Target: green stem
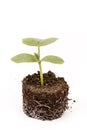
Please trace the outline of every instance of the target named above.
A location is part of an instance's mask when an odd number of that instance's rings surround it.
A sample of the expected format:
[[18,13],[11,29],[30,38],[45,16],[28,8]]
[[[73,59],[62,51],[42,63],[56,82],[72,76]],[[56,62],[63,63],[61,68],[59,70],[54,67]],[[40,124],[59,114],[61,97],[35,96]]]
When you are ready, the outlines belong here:
[[39,62],[38,62],[40,73],[40,78],[41,86],[45,85],[44,84],[43,77],[42,67],[40,57],[40,47],[38,45],[38,50]]
[[40,74],[40,78],[41,86],[45,85],[44,84],[43,80],[43,76],[42,69],[41,62],[39,62],[39,66]]

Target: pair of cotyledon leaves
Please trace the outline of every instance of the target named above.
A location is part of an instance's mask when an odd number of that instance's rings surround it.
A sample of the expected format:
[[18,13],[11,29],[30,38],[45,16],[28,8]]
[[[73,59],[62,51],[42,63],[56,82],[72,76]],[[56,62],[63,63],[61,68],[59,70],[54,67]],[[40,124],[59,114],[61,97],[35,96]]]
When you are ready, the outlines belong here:
[[[22,41],[23,43],[27,45],[32,46],[40,47],[48,45],[56,41],[57,40],[59,39],[55,38],[51,38],[45,39],[29,38],[24,38]],[[38,57],[37,59],[38,55],[38,54],[35,53],[34,55],[25,53],[22,53],[17,55],[13,57],[12,56],[12,61],[16,62],[16,63],[31,62],[38,62]],[[57,64],[61,64],[65,61],[63,59],[57,56],[49,55],[47,56],[46,56],[40,60],[42,61],[49,62]]]

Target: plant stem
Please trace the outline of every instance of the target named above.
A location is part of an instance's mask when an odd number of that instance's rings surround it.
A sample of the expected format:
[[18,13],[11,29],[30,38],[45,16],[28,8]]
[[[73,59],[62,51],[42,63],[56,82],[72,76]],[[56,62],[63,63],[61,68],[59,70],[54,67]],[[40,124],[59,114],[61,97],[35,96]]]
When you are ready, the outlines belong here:
[[42,67],[40,57],[40,46],[38,46],[38,50],[39,62],[38,62],[40,73],[40,78],[41,86],[45,85],[44,84],[43,77]]
[[44,84],[43,80],[43,76],[42,69],[41,62],[39,62],[39,66],[40,74],[40,78],[41,86],[45,85]]

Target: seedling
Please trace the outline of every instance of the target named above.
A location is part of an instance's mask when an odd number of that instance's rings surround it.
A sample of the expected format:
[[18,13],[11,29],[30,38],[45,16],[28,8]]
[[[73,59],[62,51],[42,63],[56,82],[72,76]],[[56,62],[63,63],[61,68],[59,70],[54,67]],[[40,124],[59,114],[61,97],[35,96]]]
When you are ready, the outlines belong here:
[[22,53],[15,56],[11,58],[11,60],[17,63],[30,62],[37,62],[39,66],[40,76],[40,80],[41,86],[44,86],[44,82],[42,68],[42,62],[48,62],[56,64],[62,64],[64,62],[63,59],[57,56],[51,55],[46,56],[41,59],[40,56],[41,58],[40,53],[40,47],[48,45],[56,41],[57,39],[58,38],[53,38],[43,39],[29,38],[25,38],[21,41],[25,44],[31,46],[36,46],[38,50],[38,52],[33,54]]

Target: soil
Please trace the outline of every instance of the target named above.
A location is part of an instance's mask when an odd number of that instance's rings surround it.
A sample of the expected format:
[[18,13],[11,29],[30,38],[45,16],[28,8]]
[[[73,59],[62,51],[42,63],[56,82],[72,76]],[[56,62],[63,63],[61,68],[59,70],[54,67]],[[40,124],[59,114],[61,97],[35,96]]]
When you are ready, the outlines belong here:
[[62,115],[67,108],[68,110],[68,95],[69,87],[67,83],[64,79],[63,77],[56,77],[54,73],[50,71],[48,72],[43,74],[44,80],[44,86],[41,86],[40,83],[39,76],[40,78],[40,73],[35,73],[31,75],[26,76],[23,80],[22,82],[22,86],[23,102],[23,109],[24,113],[30,117],[39,119],[44,120],[51,120],[56,119],[62,116]]
[[73,102],[76,102],[76,100],[73,100]]

